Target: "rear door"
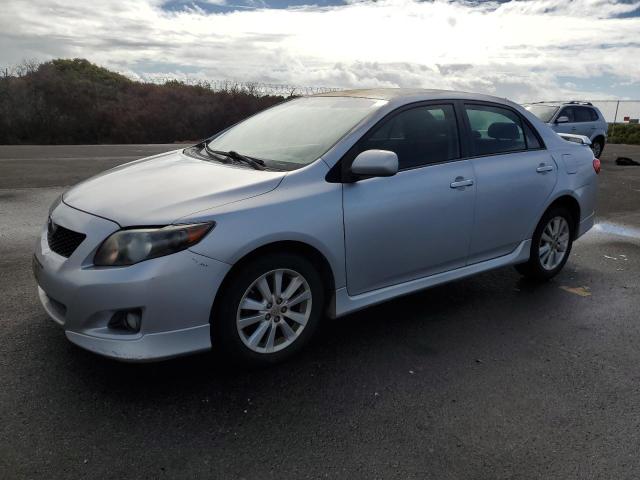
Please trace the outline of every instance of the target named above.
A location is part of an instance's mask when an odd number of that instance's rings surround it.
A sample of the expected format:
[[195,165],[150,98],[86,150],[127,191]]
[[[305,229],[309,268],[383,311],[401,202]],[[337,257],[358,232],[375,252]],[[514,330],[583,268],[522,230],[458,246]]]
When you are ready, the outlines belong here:
[[473,221],[475,189],[471,161],[462,159],[456,113],[453,103],[429,103],[402,109],[390,115],[365,135],[342,161],[345,171],[358,153],[371,149],[392,150],[398,155],[400,171],[393,177],[360,179],[343,185],[343,201],[347,278],[347,288],[350,296],[465,266]]
[[554,188],[557,178],[557,167],[553,159],[534,130],[516,111],[501,105],[481,103],[465,103],[464,107],[466,124],[470,131],[472,163],[476,185],[476,207],[468,263],[475,263],[505,255],[513,251],[519,243],[526,239],[537,223],[544,207]]
[[596,129],[596,125],[592,114],[596,113],[590,108],[585,106],[575,106],[574,109],[575,123],[576,129],[574,133],[592,138],[593,133]]

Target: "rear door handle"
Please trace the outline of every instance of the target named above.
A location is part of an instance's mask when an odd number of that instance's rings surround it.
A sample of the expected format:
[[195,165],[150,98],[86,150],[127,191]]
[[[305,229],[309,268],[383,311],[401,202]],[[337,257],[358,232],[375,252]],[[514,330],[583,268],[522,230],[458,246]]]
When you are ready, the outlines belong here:
[[457,177],[454,182],[450,183],[450,188],[454,189],[461,188],[468,186],[472,186],[474,183],[473,179],[463,179],[463,177]]
[[537,167],[536,171],[539,173],[544,173],[550,171],[552,171],[554,167],[550,165],[540,164],[541,165]]

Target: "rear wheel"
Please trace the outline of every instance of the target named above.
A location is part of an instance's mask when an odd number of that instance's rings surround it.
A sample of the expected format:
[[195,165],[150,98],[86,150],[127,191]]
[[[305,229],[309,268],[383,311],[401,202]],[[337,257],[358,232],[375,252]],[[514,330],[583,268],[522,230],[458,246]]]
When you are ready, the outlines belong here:
[[212,342],[214,346],[235,360],[245,364],[260,365],[275,363],[295,354],[310,340],[320,321],[324,305],[324,291],[321,277],[310,262],[302,257],[283,253],[266,255],[239,269],[228,282],[219,300],[220,305],[212,319]]
[[553,207],[547,211],[540,221],[534,233],[528,262],[516,266],[517,270],[526,277],[538,280],[547,280],[558,274],[567,262],[572,246],[574,234],[574,220],[569,210],[563,207]]

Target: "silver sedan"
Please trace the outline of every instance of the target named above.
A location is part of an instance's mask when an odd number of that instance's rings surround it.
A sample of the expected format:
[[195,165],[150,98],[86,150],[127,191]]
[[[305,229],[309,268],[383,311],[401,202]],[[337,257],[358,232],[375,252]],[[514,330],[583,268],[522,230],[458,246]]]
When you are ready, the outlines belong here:
[[150,361],[216,348],[235,360],[252,363],[273,363],[296,353],[310,340],[324,316],[338,317],[389,299],[505,265],[515,265],[521,273],[537,280],[550,279],[564,267],[574,242],[593,225],[599,162],[586,145],[565,141],[528,111],[504,99],[451,91],[390,89],[340,92],[290,100],[260,113],[192,147],[143,159],[108,171],[71,188],[53,204],[32,260],[43,307],[72,342],[99,354],[126,361]]

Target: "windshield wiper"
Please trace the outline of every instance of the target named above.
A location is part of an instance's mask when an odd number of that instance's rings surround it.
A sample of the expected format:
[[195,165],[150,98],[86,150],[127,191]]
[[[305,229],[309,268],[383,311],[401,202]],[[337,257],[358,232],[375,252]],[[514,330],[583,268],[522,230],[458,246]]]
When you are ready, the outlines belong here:
[[[220,152],[213,150],[208,147],[208,143],[205,139],[205,141],[198,145],[195,146],[198,147],[202,147],[203,149],[209,156],[214,157],[218,160],[224,163],[232,163],[226,159],[230,157],[223,152]],[[222,157],[223,159],[220,158]]]
[[257,158],[244,155],[239,153],[235,151],[230,151],[226,152],[230,157],[237,161],[241,161],[246,163],[250,165],[254,168],[260,170],[264,170],[267,164],[262,160]]
[[235,151],[226,151],[214,150],[210,148],[206,142],[204,142],[204,149],[208,154],[220,156],[229,158],[233,160],[243,162],[248,164],[255,169],[260,170],[264,170],[266,166],[265,162],[263,160],[243,155]]

